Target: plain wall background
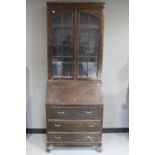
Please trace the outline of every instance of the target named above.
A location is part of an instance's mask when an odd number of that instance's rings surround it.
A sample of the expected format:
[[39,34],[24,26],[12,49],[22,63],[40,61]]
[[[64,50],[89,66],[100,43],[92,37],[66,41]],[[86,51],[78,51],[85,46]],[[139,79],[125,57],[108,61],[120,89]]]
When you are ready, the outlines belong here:
[[[129,104],[128,99],[128,61],[129,39],[129,30],[128,25],[129,19],[128,15],[129,11],[128,4],[128,0],[106,0],[104,1],[100,0],[96,1],[86,0],[66,1],[58,0],[55,2],[106,2],[104,14],[104,48],[103,67],[104,109],[104,118],[103,122],[104,128],[121,128],[128,127],[129,124],[128,115]],[[27,128],[46,128],[45,100],[46,94],[47,70],[47,37],[46,4],[47,0],[27,0],[27,17],[26,25],[27,29],[27,44],[26,42],[27,50],[27,66],[26,70],[27,74]]]

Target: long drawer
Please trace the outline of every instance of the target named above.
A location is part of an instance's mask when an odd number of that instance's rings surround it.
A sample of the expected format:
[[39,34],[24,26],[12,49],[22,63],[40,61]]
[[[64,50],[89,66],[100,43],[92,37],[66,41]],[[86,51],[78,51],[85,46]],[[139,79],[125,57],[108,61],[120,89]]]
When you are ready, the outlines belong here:
[[69,132],[80,131],[78,132],[82,131],[84,132],[85,131],[100,131],[101,129],[101,120],[73,120],[75,121],[71,120],[48,120],[47,125],[47,130],[50,131],[58,131],[56,132],[61,131],[61,132],[65,131]]
[[85,106],[57,106],[48,105],[47,103],[47,119],[75,119],[79,118],[90,119],[101,118],[102,110],[101,106],[93,105],[87,106],[83,105]]
[[49,133],[47,134],[47,138],[48,142],[55,143],[77,143],[75,142],[81,143],[79,142],[86,143],[84,142],[92,143],[96,143],[101,141],[101,134],[96,132],[95,134],[95,132],[85,133],[60,133],[54,132],[56,133]]

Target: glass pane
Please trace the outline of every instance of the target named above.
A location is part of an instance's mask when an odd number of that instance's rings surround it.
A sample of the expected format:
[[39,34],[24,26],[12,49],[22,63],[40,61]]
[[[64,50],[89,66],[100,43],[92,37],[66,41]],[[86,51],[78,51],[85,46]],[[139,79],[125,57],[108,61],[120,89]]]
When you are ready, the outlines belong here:
[[63,27],[63,36],[71,36],[72,34],[72,28],[68,27]]
[[79,76],[82,76],[87,77],[88,72],[87,67],[87,63],[85,62],[81,63],[80,61],[79,66]]
[[93,36],[89,37],[89,46],[98,46],[98,37],[96,36]]
[[90,26],[93,26],[98,27],[99,25],[99,18],[94,16],[90,16]]
[[61,45],[62,44],[62,40],[61,36],[53,36],[53,41],[52,39],[53,45]]
[[88,44],[88,39],[89,41],[88,37],[89,36],[80,36],[80,44]]
[[53,56],[61,56],[62,54],[62,46],[53,46],[52,48],[52,52]]
[[88,61],[91,62],[97,62],[97,57],[89,57]]
[[63,76],[67,77],[71,77],[72,75],[72,64],[70,63],[66,63],[68,64],[63,64]]
[[72,61],[72,57],[63,57],[63,62],[71,62]]
[[88,77],[96,77],[97,67],[97,63],[95,62],[88,62]]
[[63,56],[72,56],[72,47],[70,46],[63,46]]
[[98,36],[98,29],[89,29],[89,34],[90,38],[92,36]]
[[96,46],[89,46],[89,56],[97,56],[98,52],[98,47]]
[[53,55],[52,61],[55,62],[62,62],[62,57],[54,57]]
[[83,62],[87,62],[88,60],[88,58],[86,57],[79,57],[79,63],[80,61]]
[[72,36],[64,36],[63,39],[63,44],[64,46],[68,46],[71,45],[72,40],[71,37]]
[[64,13],[63,18],[63,24],[66,25],[72,25],[72,13]]
[[53,19],[53,25],[61,25],[62,24],[62,20],[61,16],[54,16]]
[[60,27],[54,27],[52,30],[52,35],[57,35],[61,36],[62,34],[62,28]]
[[60,57],[53,57],[52,62],[52,74],[53,76],[60,77],[61,76],[62,68],[62,58]]
[[62,63],[60,62],[53,62],[52,65],[52,72],[53,76],[56,76],[61,77],[62,65]]
[[88,29],[82,28],[80,30],[80,37],[81,35],[84,36],[88,36],[89,34],[89,33]]
[[52,63],[52,65],[53,73],[52,71],[53,76],[56,76],[61,77],[61,70],[62,66],[61,68],[61,63],[57,62],[58,63]]
[[79,56],[87,56],[89,51],[88,45],[82,45],[84,46],[80,46],[79,52]]
[[81,13],[80,14],[80,26],[88,26],[89,21],[87,20],[89,19],[87,14]]

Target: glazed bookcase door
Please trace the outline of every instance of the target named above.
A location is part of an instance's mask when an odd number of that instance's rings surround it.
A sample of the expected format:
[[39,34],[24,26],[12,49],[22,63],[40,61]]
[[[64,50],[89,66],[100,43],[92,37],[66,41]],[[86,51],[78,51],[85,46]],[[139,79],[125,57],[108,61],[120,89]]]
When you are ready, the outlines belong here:
[[48,17],[48,22],[49,30],[48,35],[49,51],[49,75],[51,79],[51,77],[54,79],[72,79],[73,77],[73,63],[74,51],[73,53],[74,45],[73,39],[74,37],[74,10],[70,9],[64,10],[56,9],[54,9],[50,11]]
[[80,79],[97,79],[98,77],[99,65],[101,65],[100,58],[100,40],[100,12],[91,10],[78,10],[78,18],[77,16],[78,24],[77,43],[77,78]]
[[72,8],[54,7],[48,10],[48,69],[49,79],[89,79],[96,80],[100,79],[102,70],[102,57],[103,53],[102,52],[103,42],[102,38],[103,34],[102,27],[103,29],[103,14],[102,9],[82,9]]

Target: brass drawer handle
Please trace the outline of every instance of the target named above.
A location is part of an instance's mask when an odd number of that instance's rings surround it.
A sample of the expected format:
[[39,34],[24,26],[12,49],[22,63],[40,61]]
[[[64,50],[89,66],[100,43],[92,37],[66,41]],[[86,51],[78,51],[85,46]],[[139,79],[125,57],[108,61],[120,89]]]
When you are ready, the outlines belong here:
[[92,127],[91,128],[96,126],[94,125],[96,124],[89,124],[88,127]]
[[64,113],[64,111],[58,111],[57,113],[61,115],[65,114]]
[[61,127],[61,124],[55,123],[54,126],[57,127]]
[[88,139],[93,139],[95,137],[91,136],[87,136]]
[[92,111],[85,111],[86,114],[92,114]]
[[62,138],[60,136],[56,136],[54,137],[56,140],[60,140]]

